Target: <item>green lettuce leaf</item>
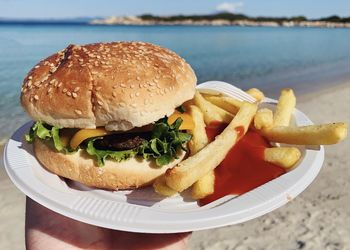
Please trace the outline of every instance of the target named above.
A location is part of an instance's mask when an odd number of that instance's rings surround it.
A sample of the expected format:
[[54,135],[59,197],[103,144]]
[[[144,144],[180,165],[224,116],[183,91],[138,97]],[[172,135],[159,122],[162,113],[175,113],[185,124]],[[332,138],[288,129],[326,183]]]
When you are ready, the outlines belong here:
[[175,109],[181,113],[185,113],[186,111],[185,107],[182,105],[178,107]]
[[53,143],[56,150],[61,152],[68,153],[72,153],[77,151],[78,150],[73,150],[64,146],[61,141],[59,134],[59,130],[60,130],[58,127],[52,126],[45,124],[40,121],[37,121],[30,129],[29,134],[25,134],[25,139],[28,143],[32,143],[35,137],[37,137],[44,140],[52,140]]
[[156,161],[156,165],[160,167],[169,163],[174,159],[178,159],[178,151],[181,149],[186,151],[184,144],[188,142],[192,137],[190,134],[178,131],[182,122],[182,118],[178,118],[173,124],[169,125],[166,117],[161,119],[155,123],[154,128],[152,132],[151,139],[148,143],[144,143],[138,147],[138,154],[143,156],[143,158],[147,159],[152,158]]

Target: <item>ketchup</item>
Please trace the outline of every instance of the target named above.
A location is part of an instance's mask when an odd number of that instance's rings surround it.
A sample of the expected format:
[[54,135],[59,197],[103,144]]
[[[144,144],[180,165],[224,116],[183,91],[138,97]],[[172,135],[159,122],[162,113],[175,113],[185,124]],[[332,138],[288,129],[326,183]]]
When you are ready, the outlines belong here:
[[[255,131],[249,130],[231,149],[225,158],[215,170],[215,178],[214,193],[199,201],[200,205],[205,205],[226,195],[231,194],[239,195],[249,191],[285,173],[285,169],[270,163],[264,161],[264,149],[270,147],[269,142]],[[220,134],[224,130],[227,125],[219,122],[215,122],[206,127],[206,131],[209,141],[214,140],[216,135]],[[243,133],[244,127],[238,129],[239,138]]]

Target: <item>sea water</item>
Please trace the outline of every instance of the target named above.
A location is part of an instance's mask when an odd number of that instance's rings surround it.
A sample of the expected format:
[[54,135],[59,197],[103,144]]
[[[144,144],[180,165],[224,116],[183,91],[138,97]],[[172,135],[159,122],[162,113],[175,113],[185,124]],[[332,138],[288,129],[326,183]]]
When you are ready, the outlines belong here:
[[64,48],[70,43],[81,44],[105,41],[113,41],[130,40],[151,42],[172,49],[186,59],[193,67],[197,75],[199,83],[208,80],[220,80],[232,83],[244,89],[255,86],[261,89],[269,96],[276,97],[280,89],[284,87],[291,87],[296,89],[297,93],[316,90],[340,78],[350,78],[350,29],[291,28],[247,27],[176,26],[101,26],[79,25],[53,25],[1,24],[0,29],[0,87],[1,91],[0,106],[0,140],[9,136],[16,128],[29,119],[24,113],[19,103],[19,97],[22,81],[28,71],[41,59]]

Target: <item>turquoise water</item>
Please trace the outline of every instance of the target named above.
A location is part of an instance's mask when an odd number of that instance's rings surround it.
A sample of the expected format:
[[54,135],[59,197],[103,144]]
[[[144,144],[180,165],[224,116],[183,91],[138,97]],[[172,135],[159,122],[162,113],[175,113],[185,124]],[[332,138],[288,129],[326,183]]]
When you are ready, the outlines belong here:
[[200,83],[207,80],[222,80],[234,83],[243,88],[255,86],[260,88],[273,97],[277,95],[278,90],[282,87],[289,86],[295,88],[299,93],[322,87],[325,83],[350,76],[350,29],[283,28],[217,27],[149,26],[93,26],[75,25],[71,26],[63,25],[0,25],[0,86],[1,90],[0,107],[0,138],[6,137],[11,133],[22,123],[29,119],[24,114],[18,102],[20,85],[28,70],[41,59],[65,47],[70,43],[76,43],[80,44],[101,41],[132,40],[141,40],[158,44],[169,48],[175,51],[183,57],[194,67]]

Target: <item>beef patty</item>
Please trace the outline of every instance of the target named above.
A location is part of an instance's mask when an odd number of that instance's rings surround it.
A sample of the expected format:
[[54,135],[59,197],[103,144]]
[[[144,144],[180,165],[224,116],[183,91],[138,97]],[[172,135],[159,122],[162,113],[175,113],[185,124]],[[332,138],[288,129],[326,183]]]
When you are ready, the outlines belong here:
[[114,134],[105,136],[101,139],[99,139],[94,142],[94,146],[98,149],[107,150],[112,150],[117,151],[133,149],[137,147],[142,144],[143,141],[148,140],[149,140],[151,136],[151,132],[144,132],[140,133],[126,133]]

